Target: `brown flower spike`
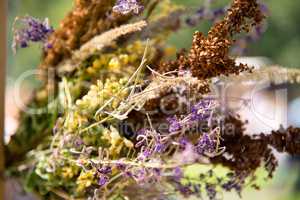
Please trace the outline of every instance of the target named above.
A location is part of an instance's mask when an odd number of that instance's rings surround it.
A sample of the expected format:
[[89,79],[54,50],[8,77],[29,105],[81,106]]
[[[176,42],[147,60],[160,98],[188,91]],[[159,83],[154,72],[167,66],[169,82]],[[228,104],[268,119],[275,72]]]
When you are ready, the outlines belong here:
[[243,30],[248,31],[250,26],[254,26],[260,23],[264,17],[260,11],[258,4],[255,0],[234,0],[230,8],[228,9],[227,14],[223,20],[217,23],[212,27],[207,36],[199,32],[194,34],[192,46],[188,54],[180,53],[175,61],[164,63],[160,66],[160,71],[183,70],[190,70],[192,74],[200,79],[207,79],[221,75],[238,74],[243,71],[251,69],[244,64],[236,65],[235,60],[229,56],[229,50],[234,40],[233,36],[239,33]]
[[116,1],[110,0],[76,0],[74,9],[63,19],[61,23],[59,28],[52,34],[48,42],[52,45],[52,48],[45,52],[44,53],[44,57],[41,66],[45,68],[49,66],[56,66],[60,62],[66,58],[70,56],[72,51],[77,49],[83,44],[90,40],[93,37],[105,31],[118,26],[129,20],[131,17],[131,15],[121,15],[112,11],[112,7]]

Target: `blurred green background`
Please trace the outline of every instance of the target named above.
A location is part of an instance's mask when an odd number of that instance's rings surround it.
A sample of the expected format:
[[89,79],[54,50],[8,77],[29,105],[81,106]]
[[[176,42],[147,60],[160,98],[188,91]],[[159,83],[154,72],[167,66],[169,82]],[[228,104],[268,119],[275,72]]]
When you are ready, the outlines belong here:
[[[275,63],[287,67],[300,67],[300,15],[299,17],[300,4],[300,0],[289,0],[285,1],[273,0],[265,0],[264,3],[266,3],[270,11],[267,21],[268,27],[266,32],[260,40],[250,45],[247,56],[262,56],[270,58]],[[8,50],[9,54],[7,72],[8,88],[17,78],[22,72],[36,68],[40,59],[40,49],[38,45],[33,45],[28,49],[19,50],[15,56],[10,48],[12,40],[12,31],[11,33],[12,24],[16,16],[23,16],[27,14],[35,17],[42,18],[48,17],[51,23],[54,27],[58,27],[60,21],[66,13],[72,6],[72,0],[9,0],[8,33]],[[291,167],[286,161],[275,174],[275,178],[267,183],[263,191],[255,191],[251,190],[244,192],[243,199],[282,200],[299,200],[300,198],[297,194],[294,184],[297,180],[297,175],[300,164],[293,164],[297,167]],[[191,43],[191,37],[194,31],[198,30],[206,32],[210,23],[204,22],[193,28],[186,27],[171,36],[170,42],[180,48],[189,47]],[[195,10],[201,6],[204,1],[198,0],[175,0],[177,3],[189,5]],[[228,194],[224,198],[229,200],[238,199],[237,195]],[[227,4],[230,0],[216,0],[216,4],[221,5]]]

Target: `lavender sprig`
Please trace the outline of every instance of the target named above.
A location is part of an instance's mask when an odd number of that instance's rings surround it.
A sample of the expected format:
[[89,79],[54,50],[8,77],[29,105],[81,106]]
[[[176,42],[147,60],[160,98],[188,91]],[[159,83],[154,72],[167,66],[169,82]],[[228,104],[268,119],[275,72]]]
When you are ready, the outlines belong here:
[[[19,18],[19,17],[16,18],[13,29],[14,35],[12,47],[15,53],[18,47],[19,48],[24,48],[28,47],[30,42],[36,42],[34,43],[40,42],[42,43],[44,48],[52,48],[51,44],[47,43],[47,40],[50,34],[54,31],[52,27],[50,26],[49,21],[47,18],[42,21],[33,17],[29,16]],[[21,22],[21,27],[20,29],[16,28],[17,22]]]
[[198,141],[196,145],[196,149],[197,153],[202,155],[206,153],[212,153],[216,151],[216,145],[217,147],[216,141],[211,138],[207,133],[204,133],[200,139]]
[[174,116],[172,117],[167,118],[167,120],[169,123],[169,132],[174,132],[179,130],[180,128],[181,130],[181,125],[177,118]]
[[210,99],[203,99],[199,101],[199,102],[192,106],[190,113],[180,119],[179,120],[176,116],[170,117],[166,120],[169,122],[169,131],[170,133],[177,132],[183,129],[187,130],[193,128],[193,126],[199,122],[208,120],[209,121],[213,111],[214,111],[217,106],[217,101]]

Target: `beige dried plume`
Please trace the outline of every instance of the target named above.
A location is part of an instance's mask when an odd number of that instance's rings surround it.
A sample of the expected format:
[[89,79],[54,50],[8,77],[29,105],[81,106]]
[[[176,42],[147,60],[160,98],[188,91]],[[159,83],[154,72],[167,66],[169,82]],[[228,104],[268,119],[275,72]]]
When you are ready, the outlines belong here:
[[120,36],[139,31],[141,31],[143,27],[144,27],[148,24],[144,21],[140,21],[135,23],[123,25],[119,27],[106,32],[93,38],[88,42],[83,45],[77,52],[76,50],[73,56],[73,59],[78,59],[82,60],[86,59],[89,55],[91,55],[97,51],[99,51],[105,47],[105,46],[109,46],[113,41],[120,37]]
[[300,69],[294,68],[286,68],[279,66],[269,66],[267,67],[261,67],[263,68],[253,70],[252,73],[246,72],[243,73],[238,75],[233,75],[226,77],[222,77],[221,79],[225,81],[242,82],[248,82],[269,81],[270,83],[277,84],[283,84],[288,83],[292,84],[296,83],[300,83]]
[[86,43],[82,45],[80,49],[73,52],[71,58],[60,63],[58,67],[59,73],[65,72],[67,71],[71,71],[79,64],[90,56],[100,51],[104,48],[112,44],[114,40],[115,40],[121,36],[139,31],[141,31],[144,27],[148,26],[147,25],[146,21],[143,20],[141,21],[129,24],[123,25],[103,33],[93,38]]

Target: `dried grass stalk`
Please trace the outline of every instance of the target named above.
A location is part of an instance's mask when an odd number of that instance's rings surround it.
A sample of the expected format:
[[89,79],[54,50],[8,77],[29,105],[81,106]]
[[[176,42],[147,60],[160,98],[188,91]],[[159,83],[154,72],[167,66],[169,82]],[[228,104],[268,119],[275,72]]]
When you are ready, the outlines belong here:
[[222,79],[226,81],[241,82],[249,82],[249,81],[253,82],[264,81],[268,81],[274,84],[282,84],[289,83],[291,84],[296,83],[300,83],[300,70],[295,68],[285,68],[278,66],[268,66],[270,67],[265,67],[258,69],[254,70],[250,73],[246,72],[239,75],[232,75],[228,77],[222,77]]
[[79,50],[74,53],[73,59],[78,59],[83,60],[87,58],[89,56],[93,54],[97,51],[99,51],[105,47],[111,45],[113,41],[120,37],[121,36],[131,33],[135,32],[140,31],[147,25],[146,21],[143,20],[138,22],[130,24],[123,25],[117,28],[108,31],[104,33],[93,38],[82,46]]
[[123,25],[114,29],[108,31],[96,36],[86,43],[82,45],[82,47],[78,50],[73,53],[70,59],[68,59],[60,63],[57,68],[58,69],[58,73],[61,73],[71,71],[79,64],[83,61],[90,56],[95,54],[97,51],[101,51],[104,48],[111,45],[113,41],[124,35],[135,32],[140,31],[147,25],[146,21],[143,20],[141,21],[129,24]]

